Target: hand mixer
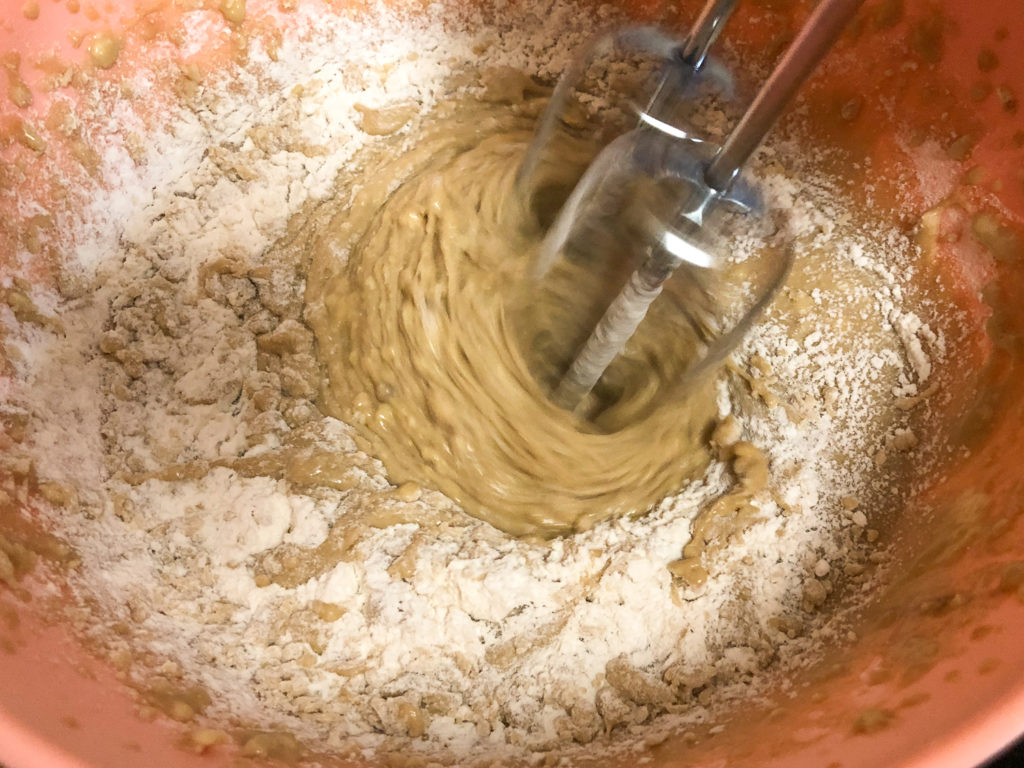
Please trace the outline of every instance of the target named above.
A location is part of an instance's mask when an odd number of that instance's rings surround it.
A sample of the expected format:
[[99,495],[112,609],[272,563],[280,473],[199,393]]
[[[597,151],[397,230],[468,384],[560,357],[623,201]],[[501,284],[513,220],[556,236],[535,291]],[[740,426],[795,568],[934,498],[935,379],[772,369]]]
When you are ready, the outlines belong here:
[[729,244],[718,229],[724,211],[753,216],[759,207],[737,175],[802,83],[838,37],[863,0],[824,0],[818,5],[721,147],[701,139],[674,124],[670,113],[703,68],[709,51],[738,0],[710,0],[682,45],[651,27],[630,27],[601,38],[590,46],[561,79],[520,169],[519,183],[527,188],[552,140],[553,133],[579,80],[594,56],[615,46],[651,54],[663,60],[665,72],[646,109],[640,111],[638,125],[604,146],[577,183],[542,241],[535,267],[535,278],[542,279],[587,219],[598,219],[598,228],[612,226],[622,203],[622,189],[634,189],[638,180],[658,190],[630,231],[629,253],[621,255],[636,266],[577,353],[552,394],[554,403],[573,411],[593,388],[636,331],[669,277],[682,270],[704,309],[692,308],[686,312],[704,340],[703,352],[690,362],[684,378],[692,379],[731,352],[787,275],[793,257],[790,250],[781,251],[760,265],[760,278],[752,287],[753,296],[742,316],[720,323],[729,308],[713,306],[722,297],[710,287],[721,270]]

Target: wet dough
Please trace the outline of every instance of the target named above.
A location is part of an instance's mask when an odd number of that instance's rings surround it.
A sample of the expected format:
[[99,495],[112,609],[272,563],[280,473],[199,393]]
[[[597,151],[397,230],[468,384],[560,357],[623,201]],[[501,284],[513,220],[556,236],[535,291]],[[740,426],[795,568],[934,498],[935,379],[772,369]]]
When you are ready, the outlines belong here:
[[[711,387],[658,403],[651,398],[651,387],[634,387],[630,397],[643,405],[622,401],[608,411],[621,416],[593,423],[582,421],[550,404],[530,370],[524,351],[536,337],[535,321],[558,309],[558,302],[534,292],[524,276],[539,238],[514,191],[514,176],[532,131],[532,121],[509,110],[479,107],[462,109],[425,131],[414,150],[362,172],[363,183],[350,206],[341,204],[326,230],[317,233],[307,290],[307,310],[327,376],[321,404],[329,414],[356,425],[368,451],[382,459],[394,484],[414,482],[443,491],[471,514],[513,534],[547,536],[584,529],[603,518],[645,510],[701,471],[707,463],[706,435],[714,413]],[[673,345],[672,313],[666,298],[664,311],[652,313],[642,337],[635,339],[626,362],[670,380],[678,371],[679,349]],[[563,290],[591,291],[568,279]]]

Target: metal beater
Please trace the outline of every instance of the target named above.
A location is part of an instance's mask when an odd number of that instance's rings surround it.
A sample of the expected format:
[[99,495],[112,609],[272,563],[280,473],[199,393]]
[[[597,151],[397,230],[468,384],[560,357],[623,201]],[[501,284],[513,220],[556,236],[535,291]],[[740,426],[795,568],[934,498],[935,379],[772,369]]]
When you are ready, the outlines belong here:
[[632,253],[622,255],[637,264],[572,361],[551,396],[562,407],[573,411],[592,389],[632,337],[671,274],[683,271],[705,306],[687,313],[704,342],[703,351],[690,362],[685,378],[692,379],[726,356],[735,346],[781,285],[792,263],[791,250],[765,260],[745,313],[730,322],[719,322],[729,309],[715,306],[716,292],[709,287],[722,267],[728,245],[716,229],[722,211],[758,214],[757,197],[738,180],[739,172],[805,79],[837,38],[863,0],[824,0],[818,5],[728,137],[718,147],[673,123],[672,110],[708,63],[708,51],[721,32],[738,0],[710,0],[687,38],[681,43],[652,27],[630,27],[600,38],[588,47],[560,81],[519,171],[520,187],[528,190],[548,149],[571,94],[594,57],[615,47],[651,54],[663,60],[665,72],[646,108],[639,111],[637,125],[605,146],[585,171],[543,238],[533,277],[542,279],[587,218],[613,225],[622,190],[638,180],[660,188],[660,204],[646,211],[632,231]]

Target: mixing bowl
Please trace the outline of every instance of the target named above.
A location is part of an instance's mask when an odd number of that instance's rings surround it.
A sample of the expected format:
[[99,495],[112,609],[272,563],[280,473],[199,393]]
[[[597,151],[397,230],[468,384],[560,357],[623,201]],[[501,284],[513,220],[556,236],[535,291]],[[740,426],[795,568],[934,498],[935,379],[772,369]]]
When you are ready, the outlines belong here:
[[[806,90],[799,112],[825,140],[843,147],[851,194],[869,197],[882,209],[892,206],[905,229],[917,231],[923,252],[971,322],[972,331],[959,341],[944,380],[952,407],[946,427],[962,447],[933,482],[915,491],[890,532],[893,550],[887,577],[858,615],[853,637],[838,638],[823,660],[789,676],[771,696],[737,706],[721,726],[695,740],[681,735],[650,747],[651,765],[849,768],[878,765],[961,768],[978,764],[1011,742],[1024,729],[1024,465],[1024,384],[1024,114],[1016,100],[1024,90],[1024,13],[998,0],[870,0],[827,64]],[[136,698],[114,669],[90,655],[32,599],[0,585],[0,761],[9,768],[130,766],[236,766],[237,750],[224,744],[201,753],[182,746],[182,729],[164,718],[140,717]],[[227,23],[268,24],[276,4],[215,3],[2,0],[0,51],[19,51],[23,62],[54,48],[71,60],[85,60],[95,31],[132,29],[120,58],[99,76],[112,78],[147,55],[139,18],[156,13],[172,25],[183,9],[208,10],[208,56],[216,56]],[[813,3],[781,0],[746,0],[727,33],[739,56],[762,62],[782,47]],[[8,172],[0,178],[10,233],[28,212],[17,207],[19,190],[33,183],[30,164],[27,179]],[[628,10],[640,19],[677,18],[658,2],[635,1]],[[44,116],[48,97],[40,90],[31,106],[2,105],[3,115]],[[12,241],[0,239],[5,286],[14,259]],[[23,147],[15,141],[1,151],[11,170]],[[23,64],[21,74],[30,87],[42,74]],[[41,257],[33,272],[41,282],[52,279]],[[3,130],[15,140],[18,125],[6,120]],[[692,19],[697,3],[690,3],[677,15]],[[3,502],[32,507],[33,497]],[[324,757],[321,765],[345,765],[343,760]],[[91,55],[104,66],[102,46]]]

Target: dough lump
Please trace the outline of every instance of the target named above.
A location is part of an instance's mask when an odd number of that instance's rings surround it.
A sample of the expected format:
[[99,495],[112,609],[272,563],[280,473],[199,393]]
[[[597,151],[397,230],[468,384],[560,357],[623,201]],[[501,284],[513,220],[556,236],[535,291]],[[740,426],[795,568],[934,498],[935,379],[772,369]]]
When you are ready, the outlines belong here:
[[[550,403],[527,358],[538,325],[558,309],[559,300],[532,288],[526,274],[540,236],[515,191],[515,174],[532,133],[533,120],[511,108],[479,105],[454,110],[422,133],[413,149],[361,170],[361,185],[350,204],[340,203],[326,231],[317,232],[307,288],[307,315],[315,331],[327,378],[321,402],[326,412],[356,426],[369,452],[383,460],[393,484],[412,482],[444,492],[469,513],[515,535],[551,536],[581,530],[612,516],[642,512],[698,474],[709,460],[705,439],[714,414],[712,388],[705,387],[684,397],[653,399],[645,386],[633,387],[636,404],[616,403],[622,417],[593,421],[577,418]],[[635,368],[669,379],[680,372],[669,297],[626,351]],[[563,283],[567,290],[588,291],[585,272]]]

